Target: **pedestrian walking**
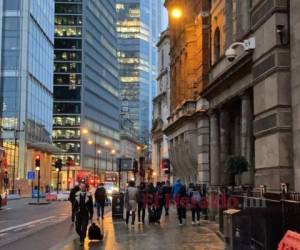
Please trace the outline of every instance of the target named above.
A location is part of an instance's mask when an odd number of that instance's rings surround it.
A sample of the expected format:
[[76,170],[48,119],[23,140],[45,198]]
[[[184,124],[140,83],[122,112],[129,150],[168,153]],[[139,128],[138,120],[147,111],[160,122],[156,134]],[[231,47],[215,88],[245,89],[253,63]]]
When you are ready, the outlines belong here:
[[139,225],[140,223],[144,224],[145,220],[145,212],[147,199],[146,186],[144,182],[141,182],[141,183],[138,189],[138,221]]
[[176,197],[181,189],[183,185],[182,184],[180,179],[179,178],[173,186],[171,194],[172,194],[172,197],[175,201]]
[[177,214],[178,214],[179,226],[181,226],[184,224],[186,220],[186,216],[187,208],[189,204],[189,197],[187,193],[186,187],[183,185],[181,189],[179,191],[176,196]]
[[169,211],[171,195],[172,189],[170,185],[170,182],[169,181],[165,181],[167,182],[163,183],[163,194],[164,206],[163,204],[165,211],[165,216],[168,216],[169,215]]
[[131,180],[125,194],[125,198],[126,216],[126,225],[130,224],[129,223],[129,219],[130,215],[132,216],[131,225],[133,228],[135,223],[135,218],[138,201],[138,190],[135,186],[135,182]]
[[154,183],[149,183],[149,184],[147,188],[147,197],[148,215],[149,223],[155,223],[156,221],[156,211],[155,200],[156,190],[153,184]]
[[107,193],[103,183],[100,183],[100,184],[97,188],[95,192],[95,199],[97,211],[97,219],[98,221],[100,217],[100,215],[103,221],[104,217],[105,204],[107,200]]
[[80,189],[79,185],[75,185],[71,190],[70,192],[69,199],[69,200],[71,204],[71,219],[73,223],[75,220],[75,213],[74,209],[75,199],[76,194]]
[[157,181],[156,192],[155,199],[156,215],[156,223],[160,223],[160,221],[164,204],[163,188],[162,183],[158,182]]
[[[200,224],[200,220],[201,204],[201,194],[199,189],[193,185],[190,194],[191,207],[192,217],[192,225],[199,224]],[[197,217],[197,222],[196,220]]]
[[87,229],[89,221],[90,219],[92,222],[93,214],[93,202],[91,193],[87,192],[87,187],[85,183],[81,183],[80,186],[80,191],[77,192],[75,196],[75,202],[74,206],[76,221],[76,231],[77,233],[80,237],[80,241],[81,245],[83,245],[85,237],[86,237]]

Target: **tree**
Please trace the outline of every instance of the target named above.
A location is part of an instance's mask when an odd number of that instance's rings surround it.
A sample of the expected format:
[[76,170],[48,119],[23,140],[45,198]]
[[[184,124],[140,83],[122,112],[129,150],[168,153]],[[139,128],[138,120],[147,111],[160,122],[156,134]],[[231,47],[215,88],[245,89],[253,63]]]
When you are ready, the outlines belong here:
[[[240,176],[242,173],[247,171],[248,169],[249,164],[247,160],[244,156],[238,155],[232,155],[228,157],[226,161],[226,172],[232,175],[232,185],[235,185],[235,176],[241,177]],[[239,181],[240,183],[240,180]]]

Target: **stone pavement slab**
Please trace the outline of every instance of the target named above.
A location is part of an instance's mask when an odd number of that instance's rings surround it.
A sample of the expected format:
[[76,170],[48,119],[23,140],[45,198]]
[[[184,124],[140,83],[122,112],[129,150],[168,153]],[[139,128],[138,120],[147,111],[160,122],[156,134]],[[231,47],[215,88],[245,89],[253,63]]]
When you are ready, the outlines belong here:
[[186,250],[224,250],[224,243],[213,230],[208,221],[202,221],[200,225],[192,226],[190,219],[188,219],[186,225],[179,227],[175,211],[172,211],[170,217],[163,217],[160,225],[151,225],[147,224],[143,225],[137,225],[133,228],[126,226],[123,221],[112,221],[110,212],[105,218],[104,223],[104,238],[103,242],[91,242],[86,240],[84,247],[80,247],[78,238],[72,240],[68,243],[60,248],[64,250],[83,249],[97,249],[120,250]]

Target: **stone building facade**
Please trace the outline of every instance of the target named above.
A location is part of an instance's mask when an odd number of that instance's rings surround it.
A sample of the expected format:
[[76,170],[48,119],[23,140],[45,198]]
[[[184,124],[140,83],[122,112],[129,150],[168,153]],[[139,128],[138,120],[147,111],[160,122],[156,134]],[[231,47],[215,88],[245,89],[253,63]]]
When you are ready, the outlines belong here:
[[157,85],[158,83],[157,92],[157,96],[153,100],[153,121],[151,135],[152,133],[152,168],[157,174],[157,179],[161,181],[164,180],[169,179],[169,174],[166,174],[162,167],[162,163],[163,159],[169,159],[168,142],[167,136],[163,134],[163,131],[166,126],[168,122],[168,118],[170,115],[170,55],[169,57],[170,49],[170,42],[169,31],[167,30],[163,32],[162,31],[159,42],[157,43],[158,51],[158,70]]
[[[206,101],[199,97],[208,80],[208,74],[210,57],[209,44],[209,20],[208,15],[202,13],[209,12],[209,1],[191,0],[180,1],[178,0],[166,0],[165,5],[169,14],[170,50],[170,114],[167,125],[163,132],[168,136],[169,146],[169,154],[173,170],[173,174],[174,178],[180,178],[185,182],[195,182],[203,184],[209,184],[209,122],[204,110],[207,108]],[[172,12],[176,8],[181,8],[183,16],[178,19],[172,18]]]
[[[294,54],[289,47],[289,1],[258,0],[254,1],[246,0],[242,1],[238,0],[214,0],[211,6],[211,66],[208,83],[201,95],[208,100],[210,104],[209,114],[210,118],[210,161],[211,185],[228,185],[230,181],[229,177],[225,170],[225,161],[228,155],[244,155],[250,164],[248,171],[242,175],[242,184],[248,184],[257,186],[266,185],[268,189],[280,189],[280,183],[288,183],[293,189],[294,183],[293,158],[293,142],[291,89],[290,80],[293,75],[291,69],[290,55]],[[225,50],[234,42],[241,41],[254,36],[256,43],[256,48],[252,51],[246,51],[236,48],[237,58],[230,63],[224,55]],[[297,38],[295,37],[293,43],[297,45]],[[297,147],[294,141],[294,155]],[[295,16],[292,20],[297,23],[297,19]],[[293,66],[297,68],[297,62]],[[296,104],[298,98],[294,98]],[[299,120],[298,116],[294,121]]]

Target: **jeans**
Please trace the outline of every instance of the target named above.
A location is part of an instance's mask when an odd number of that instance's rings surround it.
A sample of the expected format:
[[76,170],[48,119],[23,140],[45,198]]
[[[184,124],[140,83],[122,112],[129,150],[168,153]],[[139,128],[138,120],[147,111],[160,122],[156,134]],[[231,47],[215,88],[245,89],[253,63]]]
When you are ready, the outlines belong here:
[[186,219],[186,208],[182,207],[178,207],[177,210],[178,217],[180,225],[181,223],[182,225],[183,219]]
[[197,221],[200,221],[200,206],[198,205],[194,205],[191,210],[192,210],[192,220],[194,223],[196,218],[195,218],[197,215]]
[[89,218],[88,214],[82,213],[84,214],[78,213],[76,215],[76,231],[77,233],[80,237],[80,241],[83,242],[86,236],[88,224],[89,222]]
[[99,218],[101,216],[103,220],[104,216],[104,212],[105,202],[96,202],[97,212],[97,217]]
[[142,203],[138,203],[138,222],[141,222],[141,215],[142,217],[142,223],[144,223],[145,219],[145,211],[144,204]]
[[127,210],[126,213],[126,223],[127,225],[129,223],[130,211],[131,213],[132,218],[131,225],[133,225],[135,224],[135,211],[133,211]]

